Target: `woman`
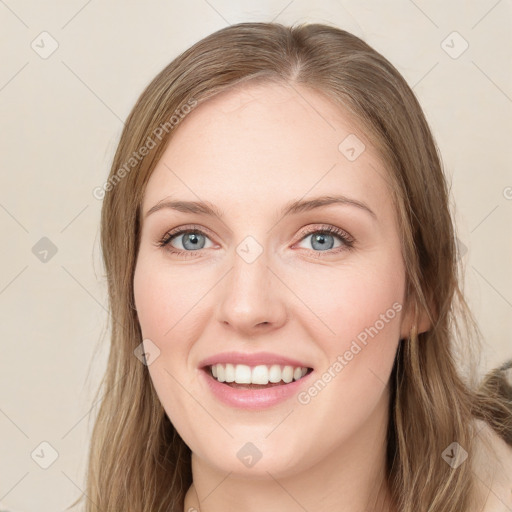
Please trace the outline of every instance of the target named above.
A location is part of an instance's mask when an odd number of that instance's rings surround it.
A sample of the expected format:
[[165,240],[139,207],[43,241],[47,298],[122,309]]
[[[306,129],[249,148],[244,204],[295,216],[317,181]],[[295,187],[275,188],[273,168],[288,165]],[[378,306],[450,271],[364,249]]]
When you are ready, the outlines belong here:
[[366,43],[345,31],[319,24],[288,28],[278,24],[246,23],[225,28],[200,41],[169,64],[144,91],[127,120],[108,180],[100,191],[104,195],[101,238],[109,288],[112,328],[111,351],[102,389],[104,396],[92,436],[87,491],[87,511],[346,510],[451,512],[511,509],[512,463],[511,386],[506,365],[478,387],[470,362],[461,371],[456,351],[469,353],[477,330],[459,289],[456,243],[448,205],[448,193],[435,143],[416,98],[396,69]]

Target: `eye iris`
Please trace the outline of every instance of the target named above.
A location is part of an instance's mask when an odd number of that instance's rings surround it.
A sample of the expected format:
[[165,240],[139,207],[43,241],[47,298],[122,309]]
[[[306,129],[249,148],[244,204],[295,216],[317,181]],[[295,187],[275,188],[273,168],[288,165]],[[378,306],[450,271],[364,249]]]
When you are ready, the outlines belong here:
[[[183,246],[188,249],[199,249],[203,248],[204,244],[204,236],[203,239],[203,243],[199,248],[198,246],[199,242],[198,237],[202,237],[203,236],[197,233],[187,233],[183,235]],[[187,247],[187,242],[193,243],[193,247]]]
[[[206,236],[199,232],[188,231],[181,234],[183,247],[189,250],[199,250],[204,248]],[[333,249],[335,236],[331,235],[329,231],[325,232],[323,231],[318,231],[308,236],[312,236],[312,244],[314,248],[323,251]],[[173,238],[179,237],[176,234]],[[202,243],[200,242],[202,237]]]
[[[332,248],[334,244],[333,237],[333,236],[328,234],[322,233],[317,234],[313,235],[313,239],[312,244],[314,248],[316,242],[320,243],[320,246],[315,248],[320,248],[323,250],[328,250]],[[325,241],[326,237],[331,239],[331,243],[330,244]]]

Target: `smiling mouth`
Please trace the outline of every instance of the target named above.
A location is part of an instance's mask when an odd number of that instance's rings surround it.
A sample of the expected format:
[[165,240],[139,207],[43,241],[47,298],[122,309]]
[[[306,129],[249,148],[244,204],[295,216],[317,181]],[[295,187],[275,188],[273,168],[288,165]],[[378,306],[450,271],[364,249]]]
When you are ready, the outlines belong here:
[[266,389],[272,387],[286,385],[297,381],[310,374],[314,369],[306,367],[296,367],[281,365],[260,365],[252,367],[247,365],[223,364],[216,364],[202,368],[209,376],[218,382],[235,389]]

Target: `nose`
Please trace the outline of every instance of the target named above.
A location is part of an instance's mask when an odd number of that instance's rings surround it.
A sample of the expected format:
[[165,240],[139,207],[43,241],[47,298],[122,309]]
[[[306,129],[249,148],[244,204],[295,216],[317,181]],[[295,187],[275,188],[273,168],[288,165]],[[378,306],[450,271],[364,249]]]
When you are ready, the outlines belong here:
[[286,322],[287,312],[285,300],[286,288],[270,267],[265,251],[254,261],[249,263],[236,254],[233,267],[219,288],[219,303],[217,311],[217,318],[225,327],[229,327],[239,335],[251,336],[279,328]]

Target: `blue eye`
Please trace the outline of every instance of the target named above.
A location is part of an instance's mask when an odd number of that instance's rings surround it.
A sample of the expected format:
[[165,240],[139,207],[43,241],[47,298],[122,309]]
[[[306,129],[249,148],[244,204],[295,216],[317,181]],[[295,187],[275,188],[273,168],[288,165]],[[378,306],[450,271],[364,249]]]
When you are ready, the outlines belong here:
[[[330,226],[322,229],[316,229],[309,232],[302,240],[303,241],[310,237],[312,246],[315,250],[315,252],[338,252],[338,249],[342,250],[344,249],[353,247],[354,239],[341,229]],[[341,242],[338,246],[334,247],[335,239],[337,239]]]
[[[208,238],[202,231],[194,229],[194,230],[186,229],[188,230],[181,230],[173,233],[169,233],[163,238],[159,244],[161,246],[169,246],[177,250],[168,249],[172,252],[182,253],[183,252],[191,252],[203,249]],[[175,240],[179,240],[180,238],[183,249],[176,247],[170,243]]]
[[[166,233],[162,239],[156,244],[160,247],[164,247],[170,252],[174,254],[186,257],[195,255],[193,253],[212,246],[212,242],[209,238],[201,229],[193,227],[179,229]],[[320,228],[317,226],[302,237],[301,242],[311,236],[311,243],[313,248],[312,252],[317,254],[326,253],[331,254],[350,249],[353,247],[355,241],[349,234],[342,230],[333,226],[328,226]],[[181,240],[182,248],[177,247],[171,243],[175,240]],[[341,242],[334,248],[336,238]],[[211,245],[205,246],[208,240]]]

